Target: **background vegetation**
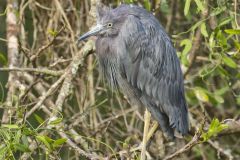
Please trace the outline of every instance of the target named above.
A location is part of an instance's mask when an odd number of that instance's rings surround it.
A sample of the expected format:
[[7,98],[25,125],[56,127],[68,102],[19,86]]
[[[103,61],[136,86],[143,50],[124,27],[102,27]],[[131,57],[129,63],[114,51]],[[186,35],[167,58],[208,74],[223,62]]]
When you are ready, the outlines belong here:
[[[94,54],[94,43],[91,39],[83,44],[75,45],[76,36],[88,30],[95,22],[94,10],[97,2],[93,0],[0,0],[0,9],[0,117],[1,121],[0,132],[0,159],[117,159],[140,159],[139,145],[142,141],[143,119],[143,112],[129,105],[125,97],[108,89],[104,82],[99,75],[97,64]],[[132,3],[143,6],[157,17],[171,37],[181,62],[185,80],[186,96],[190,113],[191,131],[190,135],[181,140],[170,142],[164,139],[161,131],[157,131],[150,141],[147,150],[147,159],[161,159],[173,154],[175,159],[179,152],[181,159],[240,159],[240,122],[239,118],[240,110],[240,26],[240,3],[236,0],[143,0],[139,1],[133,0],[125,0],[124,3]],[[122,0],[104,0],[103,3],[114,8],[120,4]]]

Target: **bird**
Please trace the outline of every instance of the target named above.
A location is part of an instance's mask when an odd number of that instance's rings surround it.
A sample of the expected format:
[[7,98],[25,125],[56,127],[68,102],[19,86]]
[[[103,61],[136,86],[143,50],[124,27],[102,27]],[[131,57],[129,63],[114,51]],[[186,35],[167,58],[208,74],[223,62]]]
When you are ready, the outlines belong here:
[[161,129],[165,135],[171,138],[175,138],[175,131],[183,136],[187,134],[189,130],[188,110],[185,98],[183,76],[179,60],[174,47],[169,36],[164,30],[163,26],[159,22],[152,13],[139,6],[135,5],[122,4],[116,8],[112,9],[102,5],[97,7],[97,24],[88,31],[78,38],[78,42],[93,36],[97,37],[95,44],[96,48],[96,57],[97,57],[102,75],[106,78],[108,83],[111,88],[120,90],[129,100],[131,104],[146,107],[156,121],[158,122]]

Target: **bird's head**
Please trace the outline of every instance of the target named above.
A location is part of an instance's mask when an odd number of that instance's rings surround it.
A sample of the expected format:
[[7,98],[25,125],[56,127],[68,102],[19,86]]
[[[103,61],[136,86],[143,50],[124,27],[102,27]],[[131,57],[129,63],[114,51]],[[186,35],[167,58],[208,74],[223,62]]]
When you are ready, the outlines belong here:
[[96,26],[92,27],[88,32],[79,37],[78,41],[82,41],[82,40],[86,39],[91,36],[104,37],[113,37],[117,36],[122,25],[125,20],[126,16],[127,15],[119,13],[121,14],[115,12],[106,6],[100,5],[98,6],[97,7],[97,22]]

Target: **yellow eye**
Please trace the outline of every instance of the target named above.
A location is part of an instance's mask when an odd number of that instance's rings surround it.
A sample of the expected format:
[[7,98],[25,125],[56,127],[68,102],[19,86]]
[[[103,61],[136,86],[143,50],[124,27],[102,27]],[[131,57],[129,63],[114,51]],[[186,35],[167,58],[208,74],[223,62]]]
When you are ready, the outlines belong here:
[[108,23],[107,26],[109,28],[113,26],[113,24],[112,23]]

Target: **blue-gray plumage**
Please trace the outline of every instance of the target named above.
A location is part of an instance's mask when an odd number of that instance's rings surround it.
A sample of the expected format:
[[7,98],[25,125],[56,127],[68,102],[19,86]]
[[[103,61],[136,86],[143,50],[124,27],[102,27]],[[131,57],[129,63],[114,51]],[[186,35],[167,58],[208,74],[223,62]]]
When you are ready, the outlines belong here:
[[132,5],[122,5],[115,9],[110,9],[103,7],[97,9],[97,26],[79,38],[81,40],[93,35],[97,36],[96,45],[96,53],[99,60],[100,67],[104,76],[107,80],[112,88],[119,88],[127,96],[131,103],[142,106],[146,106],[155,119],[159,122],[162,131],[172,138],[174,137],[174,128],[183,135],[187,134],[189,129],[188,118],[188,112],[185,99],[182,73],[177,55],[169,37],[165,32],[163,28],[155,17],[144,9],[140,7]]

